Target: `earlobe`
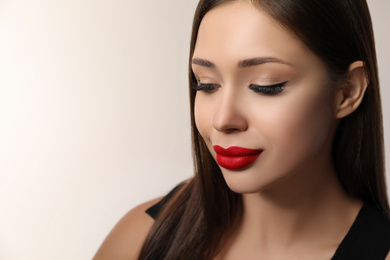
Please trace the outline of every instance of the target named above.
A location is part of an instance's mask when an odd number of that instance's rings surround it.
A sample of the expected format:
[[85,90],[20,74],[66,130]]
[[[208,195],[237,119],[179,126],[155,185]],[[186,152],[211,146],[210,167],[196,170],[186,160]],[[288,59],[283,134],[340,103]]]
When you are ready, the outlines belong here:
[[348,74],[344,85],[337,90],[336,99],[336,118],[342,118],[347,116],[353,112],[358,108],[362,101],[366,90],[368,85],[368,80],[363,61],[354,61],[350,66],[348,70]]

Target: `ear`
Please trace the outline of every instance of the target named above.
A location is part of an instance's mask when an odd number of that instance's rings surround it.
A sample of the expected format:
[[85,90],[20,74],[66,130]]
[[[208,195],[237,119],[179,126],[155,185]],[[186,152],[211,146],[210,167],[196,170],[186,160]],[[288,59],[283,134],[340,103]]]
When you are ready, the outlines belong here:
[[368,85],[368,81],[366,73],[364,67],[364,63],[361,61],[355,61],[350,65],[345,83],[341,87],[337,89],[336,98],[336,118],[341,118],[345,117],[349,115],[357,109],[361,103]]

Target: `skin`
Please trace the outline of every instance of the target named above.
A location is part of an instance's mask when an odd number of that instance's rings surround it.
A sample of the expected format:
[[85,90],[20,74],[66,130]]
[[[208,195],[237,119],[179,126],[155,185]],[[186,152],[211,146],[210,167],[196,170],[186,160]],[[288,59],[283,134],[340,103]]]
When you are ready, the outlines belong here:
[[[331,143],[339,120],[353,112],[360,104],[367,86],[367,82],[362,62],[358,61],[350,65],[347,81],[337,85],[329,83],[324,63],[294,36],[261,10],[247,1],[235,1],[218,6],[207,13],[200,26],[194,56],[193,71],[200,84],[216,84],[216,89],[210,92],[198,91],[195,102],[195,114],[196,124],[212,155],[216,157],[212,145],[219,145],[223,147],[236,146],[265,150],[253,164],[243,169],[235,170],[220,168],[227,184],[232,190],[243,194],[243,215],[240,223],[214,260],[253,260],[330,259],[353,223],[362,205],[361,201],[347,196],[338,181],[331,159]],[[153,221],[144,211],[160,199],[156,199],[138,206],[123,217],[110,233],[95,256],[94,260],[137,259]],[[256,93],[248,87],[252,84],[271,85],[288,81],[283,91],[275,95]],[[259,57],[273,57],[283,62],[270,62],[248,67],[239,66],[240,61]]]

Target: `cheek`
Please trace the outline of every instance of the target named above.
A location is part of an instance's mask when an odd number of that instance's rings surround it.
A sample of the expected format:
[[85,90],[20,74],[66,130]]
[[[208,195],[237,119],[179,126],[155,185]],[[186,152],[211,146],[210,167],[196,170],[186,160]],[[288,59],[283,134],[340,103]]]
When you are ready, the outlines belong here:
[[303,149],[307,148],[309,153],[319,149],[325,145],[325,143],[329,136],[330,132],[331,120],[330,121],[331,115],[328,111],[324,110],[318,110],[314,109],[310,110],[301,111],[300,116],[296,116],[295,117],[293,113],[290,118],[286,118],[286,131],[280,130],[284,132],[280,135],[282,135],[286,141],[286,143],[292,144],[296,150]]
[[331,136],[333,119],[331,105],[325,100],[320,98],[318,99],[307,99],[306,102],[296,102],[282,105],[275,111],[268,116],[266,130],[268,134],[268,141],[272,150],[278,150],[278,156],[282,156],[285,161],[299,161],[307,157],[311,157],[315,156],[325,149],[327,143]]

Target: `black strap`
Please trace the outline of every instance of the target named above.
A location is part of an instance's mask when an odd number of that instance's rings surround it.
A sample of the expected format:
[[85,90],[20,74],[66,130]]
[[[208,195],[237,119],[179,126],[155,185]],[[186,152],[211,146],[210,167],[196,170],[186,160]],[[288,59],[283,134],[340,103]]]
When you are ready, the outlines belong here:
[[377,208],[365,202],[357,217],[351,228],[340,245],[332,259],[333,260],[384,260],[390,249],[390,220]]
[[172,190],[161,200],[157,203],[152,206],[145,211],[146,213],[154,219],[156,219],[163,206],[171,199],[171,197],[184,185],[180,184],[177,186]]

